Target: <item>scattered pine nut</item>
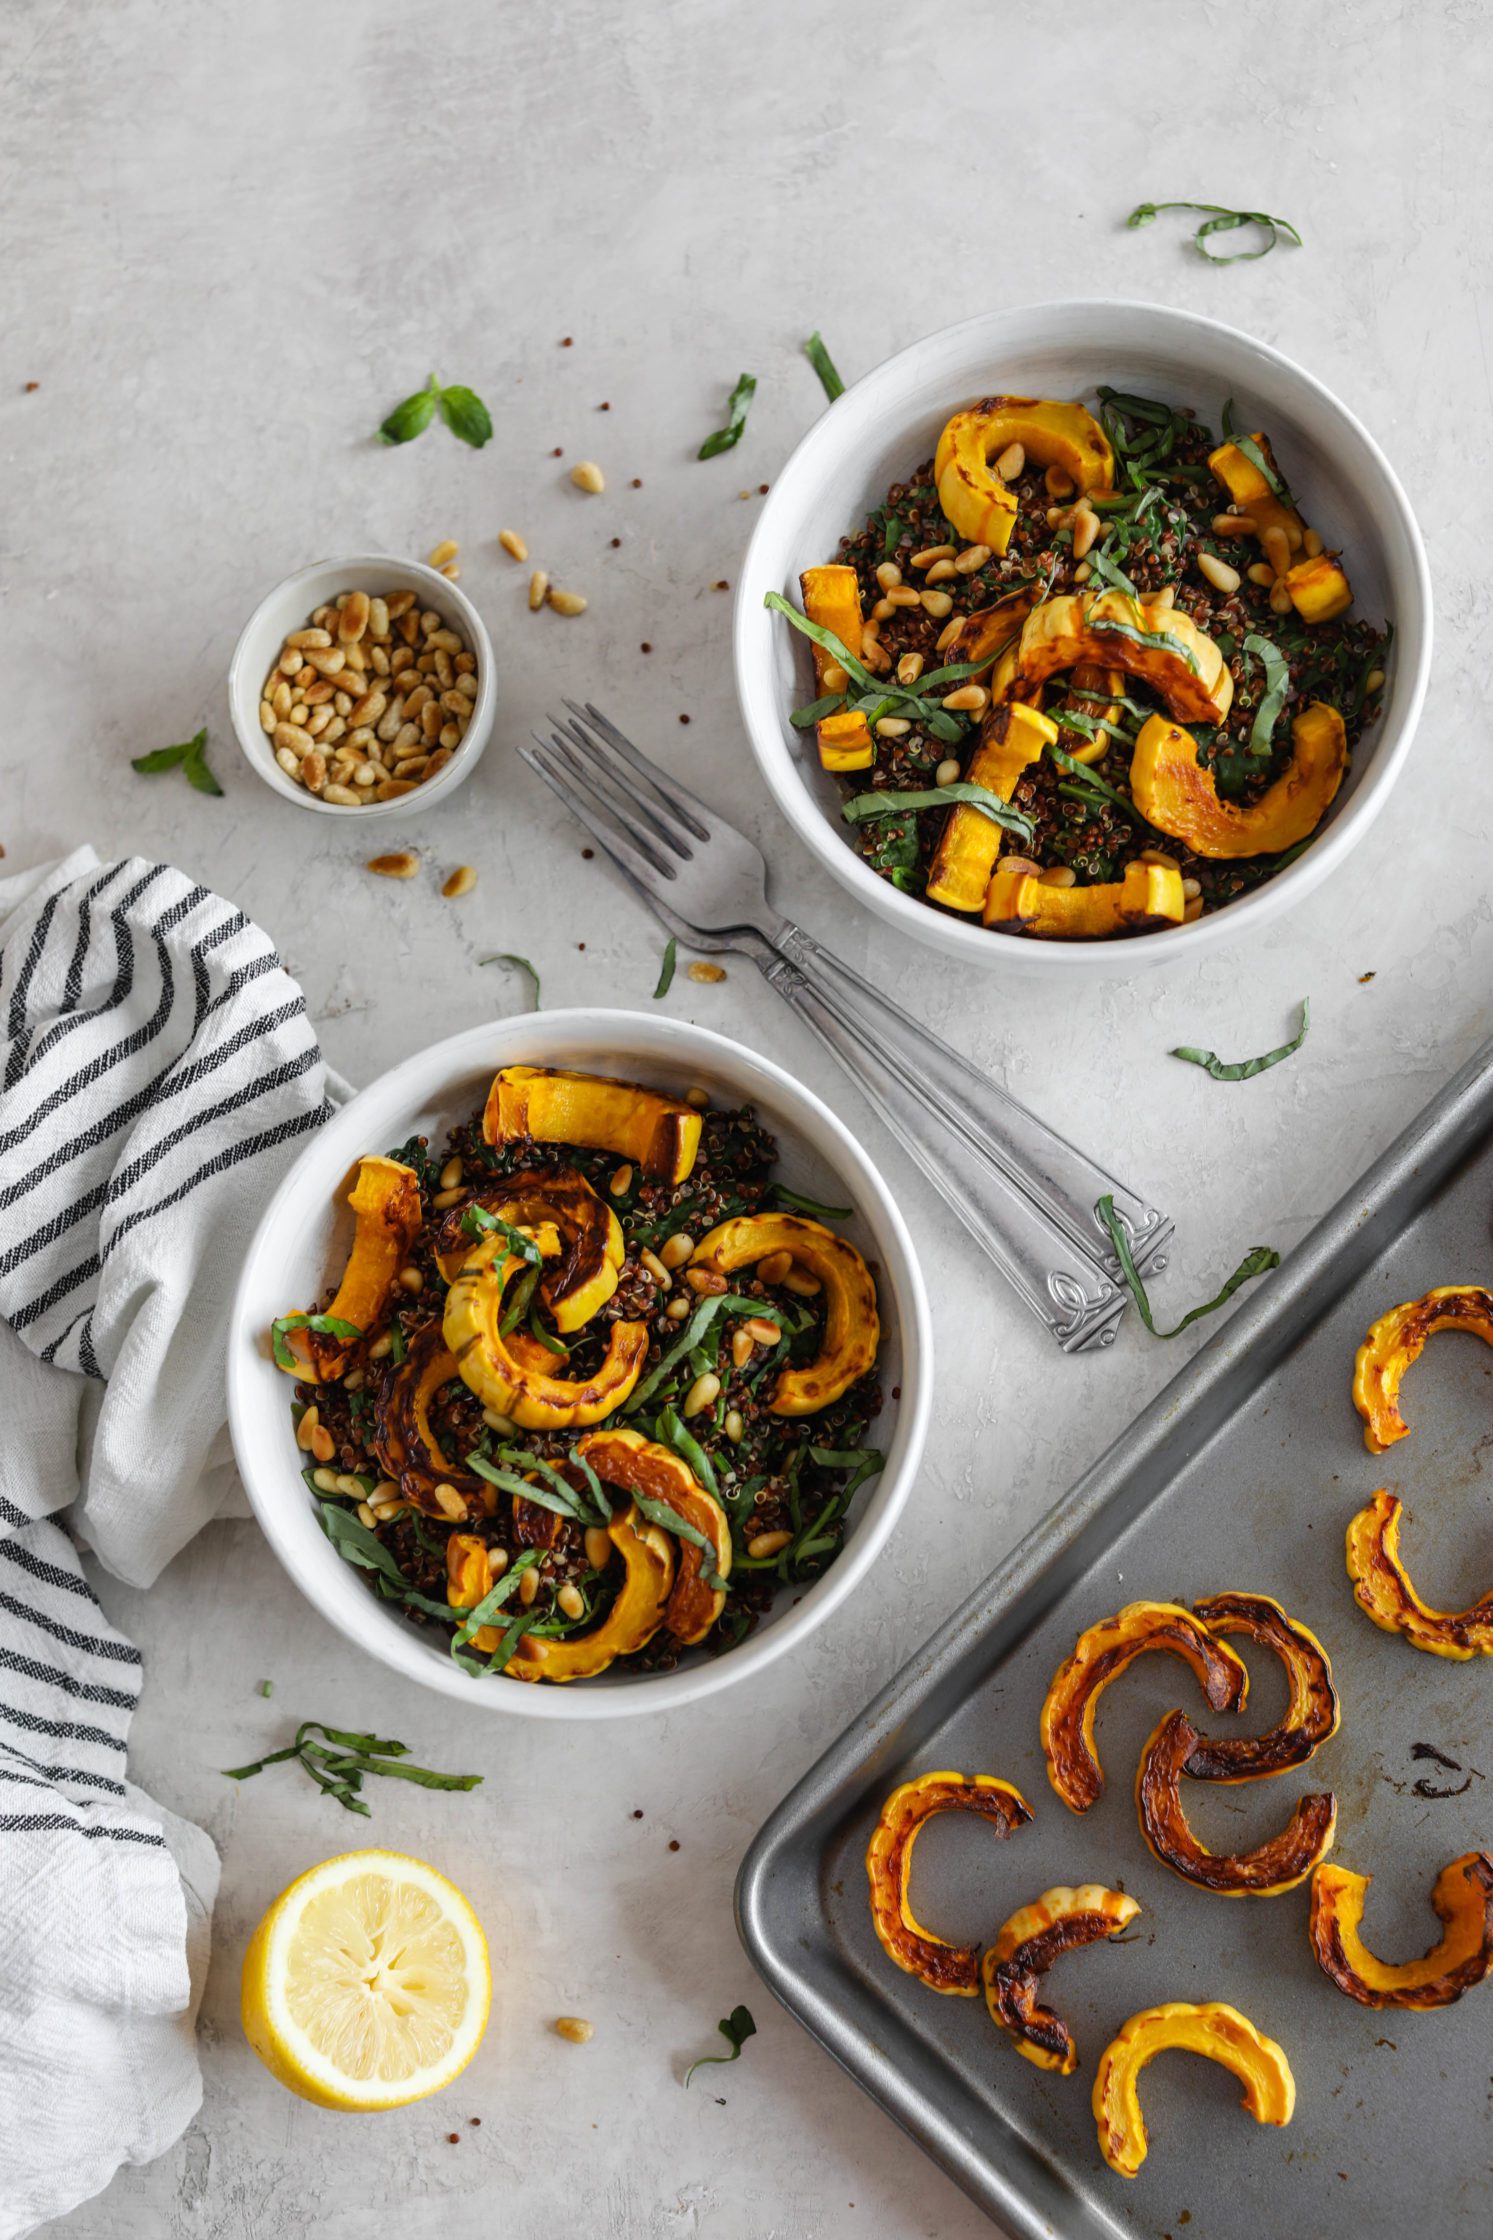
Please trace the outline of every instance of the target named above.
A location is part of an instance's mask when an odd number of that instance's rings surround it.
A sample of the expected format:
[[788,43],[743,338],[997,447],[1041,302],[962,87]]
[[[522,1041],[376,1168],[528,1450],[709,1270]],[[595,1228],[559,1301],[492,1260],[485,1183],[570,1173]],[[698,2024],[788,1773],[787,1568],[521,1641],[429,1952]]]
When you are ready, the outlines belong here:
[[367,868],[378,875],[402,879],[413,877],[419,868],[419,859],[412,851],[404,850],[378,856],[368,860]]
[[849,682],[848,673],[839,663],[829,662],[825,667],[821,680],[826,693],[837,693],[845,691]]
[[1365,681],[1365,693],[1372,693],[1381,690],[1385,682],[1386,672],[1382,669],[1376,668],[1370,672]]
[[1256,562],[1247,569],[1248,579],[1257,586],[1268,587],[1274,585],[1275,577],[1273,569],[1266,562]]
[[[911,652],[900,657],[897,663],[897,677],[899,684],[910,685],[915,683],[921,675],[924,665],[924,656],[917,652]],[[823,680],[828,690],[828,669]]]
[[[557,2017],[552,2026],[556,2034],[570,2042],[578,2044],[589,2042],[593,2035],[593,2026],[588,2020],[574,2016]],[[526,1581],[531,1574],[525,1574]]]
[[725,968],[713,963],[703,962],[692,962],[687,969],[687,975],[690,980],[700,983],[713,984],[725,981],[727,973]]
[[459,544],[454,540],[447,539],[440,542],[429,552],[427,564],[433,568],[440,569],[457,557],[460,549]]
[[917,569],[926,571],[939,561],[954,559],[957,547],[946,543],[924,549],[912,555],[910,565]]
[[792,1533],[784,1528],[758,1534],[747,1545],[747,1556],[759,1559],[770,1557],[779,1553],[791,1542]]
[[1102,525],[1099,517],[1084,501],[1074,509],[1072,520],[1072,547],[1075,559],[1082,559],[1090,550],[1101,532]]
[[[888,592],[901,586],[903,582],[902,571],[896,563],[891,561],[884,561],[875,570],[876,580],[883,591]],[[915,560],[914,565],[920,564]]]
[[528,604],[531,611],[536,611],[544,604],[549,588],[550,579],[546,571],[538,569],[531,574],[528,597]]
[[573,1583],[568,1582],[559,1589],[556,1599],[559,1609],[567,1618],[576,1619],[584,1615],[585,1605],[584,1599]]
[[461,570],[457,563],[451,562],[442,566],[439,572],[445,579],[452,581],[459,580]]
[[468,893],[475,886],[477,878],[475,867],[468,865],[461,865],[455,869],[444,883],[441,891],[444,898],[455,899]]
[[1212,518],[1212,529],[1214,534],[1220,536],[1255,534],[1256,524],[1253,518],[1244,514],[1233,514],[1225,512]]
[[501,547],[516,561],[522,563],[528,559],[528,548],[524,539],[515,531],[505,528],[499,532],[498,541]]
[[624,1195],[631,1186],[634,1170],[631,1163],[623,1163],[612,1175],[609,1187],[611,1194],[618,1196]]
[[594,461],[581,461],[572,468],[570,478],[574,485],[588,494],[602,494],[606,488],[603,472]]
[[586,611],[588,602],[584,596],[562,589],[551,589],[548,594],[548,602],[552,609],[563,616],[575,618]]
[[1210,584],[1222,593],[1230,595],[1238,591],[1241,581],[1239,572],[1216,555],[1203,551],[1197,555],[1198,570]]
[[935,619],[942,619],[950,614],[953,602],[950,594],[942,590],[930,589],[922,592],[921,603],[925,611]]
[[950,757],[939,763],[935,772],[935,783],[940,786],[946,786],[955,783],[960,777],[961,765],[956,757]]
[[976,683],[970,683],[958,687],[942,699],[941,707],[956,712],[982,713],[988,702],[989,695],[986,688]]
[[1304,534],[1303,547],[1307,557],[1319,557],[1324,549],[1324,541],[1319,532],[1314,529],[1307,529]]
[[1024,470],[1026,457],[1023,445],[1018,441],[1014,441],[1000,453],[994,464],[996,473],[1002,481],[1009,483],[1018,479]]
[[984,544],[974,544],[957,553],[953,559],[954,572],[965,576],[979,571],[991,557],[991,548]]

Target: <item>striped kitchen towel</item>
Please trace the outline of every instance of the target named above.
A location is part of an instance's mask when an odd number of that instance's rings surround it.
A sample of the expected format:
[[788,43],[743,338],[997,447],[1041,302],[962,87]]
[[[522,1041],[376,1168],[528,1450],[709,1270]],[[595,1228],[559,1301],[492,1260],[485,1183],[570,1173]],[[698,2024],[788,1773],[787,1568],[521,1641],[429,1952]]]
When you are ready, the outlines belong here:
[[218,1866],[209,1838],[154,1804],[126,1781],[127,1732],[142,1678],[140,1654],[105,1620],[58,1513],[121,1579],[147,1585],[216,1508],[230,1476],[223,1419],[226,1317],[240,1260],[267,1196],[303,1137],[330,1111],[326,1070],[301,997],[266,937],[234,907],[172,868],[135,859],[104,865],[86,848],[45,871],[0,881],[0,1376],[6,1435],[0,1443],[0,1880],[6,1924],[0,1962],[0,2240],[11,2240],[97,2191],[121,2163],[151,2159],[178,2137],[201,2098],[192,2034]]

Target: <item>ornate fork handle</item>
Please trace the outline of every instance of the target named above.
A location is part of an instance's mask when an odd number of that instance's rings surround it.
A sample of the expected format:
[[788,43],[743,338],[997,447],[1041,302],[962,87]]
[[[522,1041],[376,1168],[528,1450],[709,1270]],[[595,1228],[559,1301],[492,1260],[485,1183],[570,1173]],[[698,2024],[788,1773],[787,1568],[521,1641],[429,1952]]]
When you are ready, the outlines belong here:
[[1133,1233],[1137,1263],[1155,1271],[1166,1264],[1160,1252],[1171,1232],[1170,1222],[1034,1117],[797,926],[785,921],[763,932],[765,953],[750,949],[767,979],[827,1045],[1029,1306],[1068,1352],[1110,1343],[1126,1298],[1111,1251],[1092,1208],[1108,1192]]

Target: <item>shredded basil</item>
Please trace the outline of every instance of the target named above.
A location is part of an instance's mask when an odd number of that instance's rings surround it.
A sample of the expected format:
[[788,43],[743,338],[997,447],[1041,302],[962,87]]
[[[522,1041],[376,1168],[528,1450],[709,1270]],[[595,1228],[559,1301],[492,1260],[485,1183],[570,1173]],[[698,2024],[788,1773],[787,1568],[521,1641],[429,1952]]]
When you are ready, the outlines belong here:
[[[1149,226],[1161,211],[1178,210],[1205,214],[1205,221],[1196,228],[1192,237],[1195,248],[1208,261],[1222,264],[1255,260],[1268,254],[1282,236],[1292,245],[1303,245],[1298,229],[1287,220],[1263,213],[1192,201],[1140,202],[1124,221],[1130,230]],[[1263,230],[1265,238],[1261,246],[1220,255],[1206,245],[1213,236],[1251,225]]]
[[1293,502],[1288,490],[1266,456],[1261,446],[1251,434],[1235,433],[1229,439],[1237,450],[1258,470],[1272,494],[1282,503],[1288,505]]
[[1134,803],[1092,769],[1054,743],[1050,743],[1045,750],[1059,766],[1068,772],[1073,779],[1100,799],[1132,821],[1144,821]]
[[359,1326],[328,1314],[293,1314],[278,1319],[271,1326],[272,1348],[275,1362],[282,1370],[294,1372],[301,1367],[286,1340],[286,1333],[303,1329],[318,1335],[328,1335],[343,1341],[355,1341],[363,1335]]
[[1113,1243],[1122,1276],[1147,1330],[1156,1338],[1172,1340],[1195,1321],[1217,1310],[1246,1282],[1280,1265],[1280,1254],[1272,1248],[1253,1246],[1214,1299],[1188,1311],[1171,1331],[1158,1330],[1142,1280],[1133,1260],[1128,1231],[1117,1213],[1112,1194],[1105,1194],[1096,1203],[1095,1212]]
[[1194,674],[1200,674],[1197,661],[1191,650],[1183,641],[1164,632],[1149,632],[1106,615],[1090,613],[1089,625],[1093,630],[1122,637],[1142,647],[1165,651],[1181,658]]
[[855,797],[842,805],[841,815],[852,824],[945,806],[963,805],[975,808],[1001,828],[1030,843],[1033,831],[1031,820],[988,787],[964,780],[925,789],[901,792],[877,791]]
[[805,353],[820,379],[828,399],[832,402],[844,393],[844,384],[824,344],[820,334],[817,329],[804,344]]
[[514,953],[499,953],[478,959],[479,967],[495,964],[510,965],[524,972],[532,981],[534,1005],[535,1010],[541,1007],[542,1000],[540,975],[530,960],[525,956]]
[[744,432],[747,411],[756,388],[756,376],[744,373],[739,376],[728,403],[727,423],[704,440],[697,455],[702,461],[735,447]]
[[730,2047],[728,2054],[699,2057],[687,2070],[683,2081],[686,2089],[698,2066],[733,2062],[739,2057],[743,2044],[756,2033],[756,2026],[750,2011],[743,2005],[739,2005],[729,2016],[718,2022],[717,2028]]
[[1291,685],[1289,664],[1272,641],[1256,633],[1248,633],[1243,640],[1244,650],[1254,655],[1260,662],[1265,674],[1265,689],[1252,723],[1247,750],[1253,755],[1268,756],[1271,752],[1274,727]]
[[773,1183],[771,1194],[781,1203],[804,1215],[823,1221],[837,1221],[851,1218],[854,1210],[850,1207],[839,1207],[827,1205],[800,1194],[779,1183]]
[[677,958],[677,939],[671,936],[665,948],[658,980],[653,991],[653,1000],[661,1000],[668,992],[675,974]]
[[[482,1784],[483,1776],[474,1774],[456,1775],[401,1762],[408,1758],[408,1747],[401,1742],[364,1733],[338,1729],[318,1720],[307,1720],[298,1725],[293,1743],[252,1763],[224,1771],[227,1778],[241,1781],[255,1776],[273,1764],[296,1760],[320,1788],[348,1810],[369,1817],[369,1806],[359,1796],[365,1775],[402,1779],[424,1788],[467,1792]],[[268,1693],[270,1683],[264,1683],[261,1692]]]
[[536,1239],[474,1202],[464,1209],[460,1225],[463,1234],[476,1242],[485,1234],[495,1234],[501,1237],[509,1255],[536,1267],[540,1265],[543,1256]]
[[1309,997],[1302,1000],[1300,1028],[1293,1038],[1264,1055],[1241,1061],[1223,1062],[1215,1053],[1190,1046],[1178,1046],[1169,1053],[1177,1058],[1201,1067],[1217,1082],[1236,1082],[1251,1078],[1287,1059],[1300,1049],[1308,1033],[1310,1017]]
[[681,1336],[663,1355],[653,1370],[640,1382],[623,1406],[622,1413],[633,1414],[659,1387],[699,1344],[710,1323],[723,1311],[734,1312],[744,1318],[751,1317],[775,1321],[781,1329],[788,1327],[788,1317],[779,1309],[764,1302],[729,1293],[706,1296],[685,1325]]

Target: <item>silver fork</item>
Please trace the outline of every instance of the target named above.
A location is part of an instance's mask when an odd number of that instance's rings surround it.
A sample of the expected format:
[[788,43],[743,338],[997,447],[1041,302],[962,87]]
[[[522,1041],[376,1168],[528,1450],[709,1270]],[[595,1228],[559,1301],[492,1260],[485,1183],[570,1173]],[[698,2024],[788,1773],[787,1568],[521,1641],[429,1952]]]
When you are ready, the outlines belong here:
[[1095,1203],[1108,1193],[1129,1231],[1135,1260],[1143,1275],[1164,1269],[1170,1220],[1081,1153],[767,902],[765,861],[754,844],[646,756],[593,705],[564,701],[571,715],[518,751],[582,823],[670,932],[695,949],[744,953],[830,1049],[1024,1300],[1067,1352],[1111,1343],[1128,1296]]

